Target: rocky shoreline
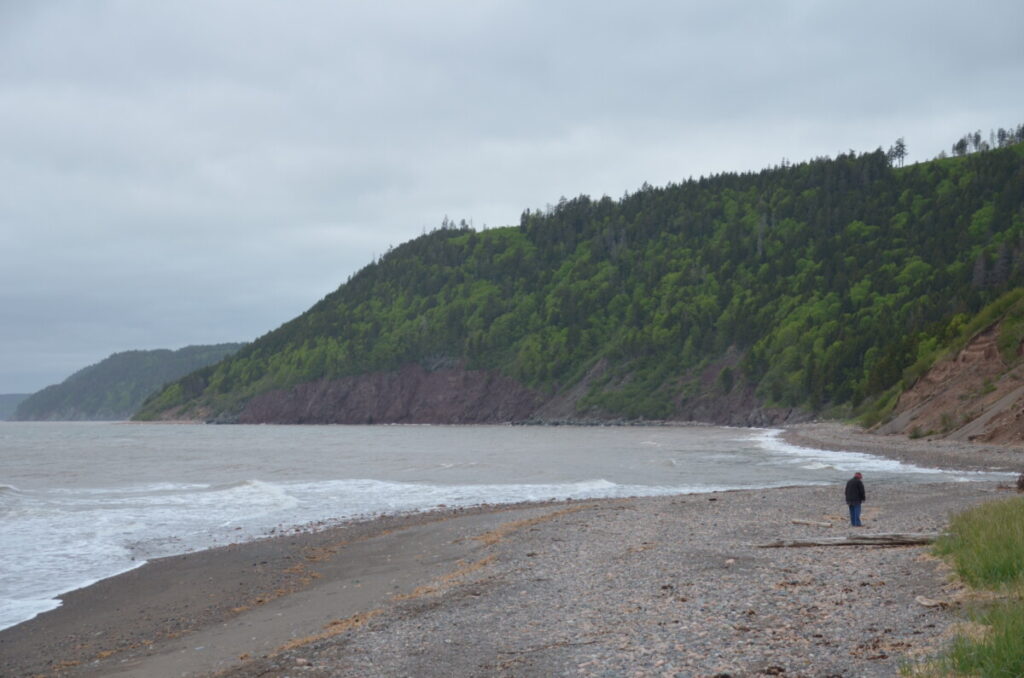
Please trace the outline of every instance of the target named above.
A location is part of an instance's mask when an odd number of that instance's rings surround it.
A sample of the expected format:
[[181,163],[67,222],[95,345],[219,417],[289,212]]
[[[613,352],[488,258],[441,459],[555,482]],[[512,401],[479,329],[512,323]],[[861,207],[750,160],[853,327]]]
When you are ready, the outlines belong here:
[[[773,539],[849,535],[840,486],[828,486],[480,508],[385,518],[164,559],[65,596],[63,607],[0,633],[0,674],[16,676],[447,676],[893,676],[906,663],[937,652],[960,620],[959,593],[942,564],[927,555],[927,547],[856,547],[759,548]],[[873,487],[868,477],[863,532],[941,532],[949,515],[981,502],[1016,495],[989,481]],[[788,429],[787,440],[812,447],[879,453],[923,466],[1010,469],[1022,459],[1019,449],[990,450],[959,442],[959,447],[869,435],[830,423]]]

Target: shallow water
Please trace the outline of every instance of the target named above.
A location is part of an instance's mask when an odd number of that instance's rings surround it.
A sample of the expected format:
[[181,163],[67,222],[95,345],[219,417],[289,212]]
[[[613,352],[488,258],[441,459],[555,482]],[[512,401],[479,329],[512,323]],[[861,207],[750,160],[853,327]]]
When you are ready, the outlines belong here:
[[265,536],[272,530],[439,507],[554,499],[656,495],[792,485],[841,484],[856,470],[864,472],[869,489],[872,483],[989,480],[1003,476],[923,469],[868,455],[797,448],[780,441],[775,431],[705,427],[316,426],[186,426],[113,423],[28,423],[0,422],[0,613],[0,628],[8,627],[59,605],[59,594],[141,565],[145,560]]

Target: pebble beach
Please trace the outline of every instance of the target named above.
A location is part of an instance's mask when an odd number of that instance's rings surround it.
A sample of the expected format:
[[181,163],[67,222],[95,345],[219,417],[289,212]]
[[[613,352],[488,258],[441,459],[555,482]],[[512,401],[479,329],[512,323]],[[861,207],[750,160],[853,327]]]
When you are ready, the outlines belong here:
[[[879,533],[942,532],[951,515],[982,502],[1016,496],[1011,483],[972,482],[873,486],[869,475],[862,529],[849,528],[841,487],[795,487],[659,497],[496,506],[389,517],[163,559],[65,596],[62,607],[0,633],[0,675],[107,676],[765,676],[889,676],[940,651],[962,621],[964,592],[926,546],[832,546],[763,548],[772,541]],[[857,450],[943,468],[1023,470],[1024,452],[1015,448],[987,448],[872,436],[835,424],[813,424],[786,431],[789,442],[823,448]]]

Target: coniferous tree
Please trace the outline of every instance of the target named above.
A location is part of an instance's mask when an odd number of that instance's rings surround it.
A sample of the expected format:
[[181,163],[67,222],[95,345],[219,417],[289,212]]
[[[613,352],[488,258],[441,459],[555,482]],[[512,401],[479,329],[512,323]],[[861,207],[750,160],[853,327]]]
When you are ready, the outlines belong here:
[[904,138],[901,137],[896,140],[895,145],[893,150],[895,159],[898,161],[900,167],[903,167],[904,161],[907,155],[907,147]]

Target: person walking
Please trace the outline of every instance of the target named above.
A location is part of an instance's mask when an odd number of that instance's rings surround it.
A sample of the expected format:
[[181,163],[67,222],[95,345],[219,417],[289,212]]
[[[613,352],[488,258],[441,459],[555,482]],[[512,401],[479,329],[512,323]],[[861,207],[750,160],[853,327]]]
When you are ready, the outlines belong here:
[[847,481],[845,489],[845,498],[849,508],[851,526],[856,527],[861,527],[862,525],[860,518],[861,510],[861,505],[866,499],[866,495],[861,472],[856,472],[852,478]]

